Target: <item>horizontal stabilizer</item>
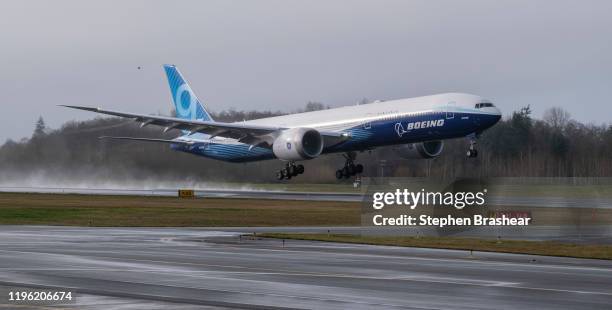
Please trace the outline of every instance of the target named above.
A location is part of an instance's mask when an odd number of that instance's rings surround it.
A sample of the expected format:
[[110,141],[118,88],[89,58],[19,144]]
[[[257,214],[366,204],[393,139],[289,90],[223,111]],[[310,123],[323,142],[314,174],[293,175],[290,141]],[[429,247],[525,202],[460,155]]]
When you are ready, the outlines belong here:
[[104,139],[123,140],[139,141],[148,142],[169,143],[170,144],[184,144],[191,145],[195,142],[191,141],[174,140],[160,139],[143,138],[129,137],[118,137],[106,136],[102,136],[98,138],[100,139]]

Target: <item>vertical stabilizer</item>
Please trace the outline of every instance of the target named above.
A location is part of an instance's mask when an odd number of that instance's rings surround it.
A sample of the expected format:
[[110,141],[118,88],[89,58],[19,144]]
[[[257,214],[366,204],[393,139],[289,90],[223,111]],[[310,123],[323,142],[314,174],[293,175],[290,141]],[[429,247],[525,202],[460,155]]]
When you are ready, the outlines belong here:
[[203,105],[194,93],[189,85],[178,70],[175,65],[163,65],[167,76],[170,89],[176,112],[176,117],[186,119],[208,121],[214,121]]

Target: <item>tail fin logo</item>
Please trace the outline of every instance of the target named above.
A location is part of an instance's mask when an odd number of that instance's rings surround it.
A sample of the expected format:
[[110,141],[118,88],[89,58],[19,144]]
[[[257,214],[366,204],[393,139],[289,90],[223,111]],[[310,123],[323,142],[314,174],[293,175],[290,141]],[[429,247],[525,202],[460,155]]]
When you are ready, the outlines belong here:
[[197,99],[190,88],[189,85],[184,83],[177,88],[176,94],[174,100],[176,104],[176,113],[178,117],[185,119],[197,119]]
[[198,99],[185,79],[174,65],[164,65],[165,70],[170,88],[171,96],[173,100],[177,117],[184,119],[210,121],[214,121],[206,110],[204,106]]

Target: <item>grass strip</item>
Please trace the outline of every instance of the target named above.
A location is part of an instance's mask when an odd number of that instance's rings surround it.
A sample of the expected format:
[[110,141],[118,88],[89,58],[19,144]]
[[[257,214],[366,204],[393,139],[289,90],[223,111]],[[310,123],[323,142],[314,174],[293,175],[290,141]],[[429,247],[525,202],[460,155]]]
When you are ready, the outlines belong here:
[[261,226],[352,226],[360,225],[360,203],[269,200],[261,199],[225,199],[209,198],[183,199],[171,197],[121,196],[54,194],[0,193],[0,224],[19,225],[48,225],[138,227],[195,227],[199,226],[216,227]]
[[490,239],[464,238],[450,237],[419,237],[397,236],[365,236],[346,234],[306,234],[284,233],[264,233],[257,236],[270,238],[306,240],[332,242],[353,243],[377,245],[430,248],[465,250],[539,255],[584,258],[605,259],[609,260],[612,259],[612,246],[606,245],[577,244],[545,241],[503,240],[499,241]]

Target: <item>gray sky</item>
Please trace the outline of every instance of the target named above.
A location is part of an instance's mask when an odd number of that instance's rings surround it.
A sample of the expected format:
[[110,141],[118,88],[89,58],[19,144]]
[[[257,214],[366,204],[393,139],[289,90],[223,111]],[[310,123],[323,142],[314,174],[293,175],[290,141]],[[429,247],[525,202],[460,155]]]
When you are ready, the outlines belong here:
[[449,91],[469,92],[491,98],[506,114],[529,103],[538,117],[549,107],[560,106],[568,110],[574,119],[598,124],[611,121],[612,107],[608,94],[612,85],[612,1],[328,1],[35,1],[16,0],[0,2],[0,54],[2,66],[0,73],[0,101],[2,108],[0,127],[0,142],[30,136],[36,119],[41,114],[50,126],[56,128],[68,120],[93,118],[94,114],[58,108],[57,104],[89,105],[142,113],[167,113],[172,105],[161,63],[175,63],[191,83],[193,89],[211,110],[218,111],[232,107],[239,109],[266,109],[290,111],[304,106],[307,101],[318,101],[334,106],[353,104],[362,98],[387,99],[411,97]]

